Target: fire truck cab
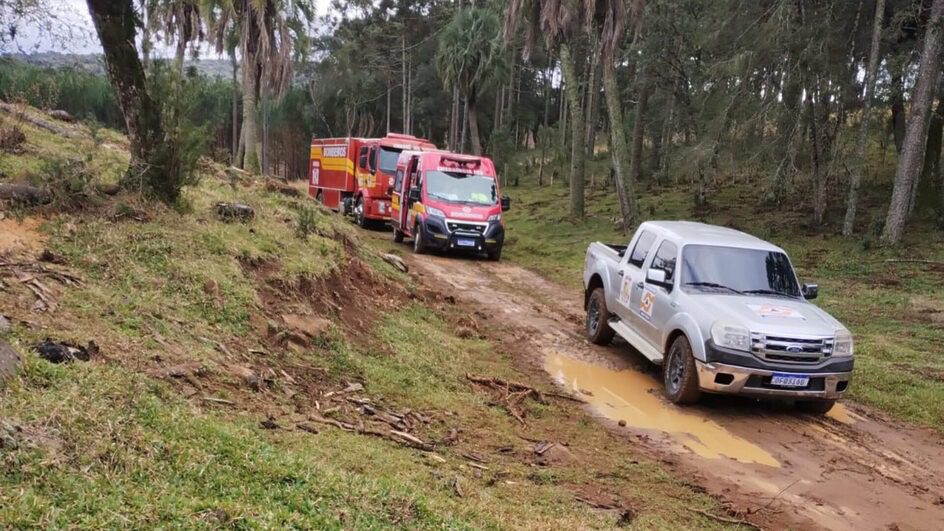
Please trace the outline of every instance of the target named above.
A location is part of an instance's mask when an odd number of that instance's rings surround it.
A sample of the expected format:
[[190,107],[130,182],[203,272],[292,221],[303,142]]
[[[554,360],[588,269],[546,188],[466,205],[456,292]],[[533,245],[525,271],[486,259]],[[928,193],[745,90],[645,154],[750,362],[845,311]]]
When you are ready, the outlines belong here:
[[510,198],[500,195],[498,178],[492,160],[486,157],[458,154],[442,151],[423,152],[405,151],[400,154],[396,167],[391,203],[394,240],[401,243],[405,237],[413,238],[413,252],[422,253],[429,249],[448,251],[467,251],[486,254],[490,260],[500,260],[505,234],[502,213],[510,208]]
[[384,138],[314,138],[311,142],[309,195],[325,205],[346,215],[352,215],[359,226],[366,227],[375,222],[383,222],[390,220],[390,194],[393,183],[396,164],[400,153],[405,150],[419,151],[436,149],[435,145],[426,140],[410,135],[388,133]]

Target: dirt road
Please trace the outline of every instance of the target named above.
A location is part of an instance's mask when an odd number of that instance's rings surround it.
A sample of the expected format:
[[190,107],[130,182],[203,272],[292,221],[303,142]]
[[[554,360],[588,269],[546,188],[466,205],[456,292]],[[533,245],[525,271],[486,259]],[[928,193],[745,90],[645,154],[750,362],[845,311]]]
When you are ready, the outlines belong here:
[[665,463],[669,468],[740,507],[777,514],[780,522],[832,529],[940,529],[944,524],[944,440],[931,432],[896,423],[867,408],[847,402],[824,418],[804,415],[787,406],[767,404],[734,397],[709,396],[699,406],[680,408],[662,399],[658,369],[648,366],[642,357],[621,341],[606,348],[596,347],[583,338],[582,293],[563,287],[515,265],[436,256],[409,257],[411,271],[424,284],[451,291],[458,303],[496,315],[497,337],[518,346],[534,379],[549,377],[588,401],[586,408],[609,429],[618,430],[649,456]]

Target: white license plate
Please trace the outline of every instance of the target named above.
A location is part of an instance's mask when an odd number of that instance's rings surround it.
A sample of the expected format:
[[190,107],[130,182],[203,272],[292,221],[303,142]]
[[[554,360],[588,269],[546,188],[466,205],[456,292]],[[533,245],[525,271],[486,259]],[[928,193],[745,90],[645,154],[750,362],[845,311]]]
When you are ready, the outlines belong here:
[[771,380],[771,384],[774,385],[786,387],[806,387],[809,382],[809,377],[804,375],[782,374],[773,374]]
[[476,244],[475,240],[467,239],[459,239],[457,240],[457,244],[458,246],[467,247],[474,247]]

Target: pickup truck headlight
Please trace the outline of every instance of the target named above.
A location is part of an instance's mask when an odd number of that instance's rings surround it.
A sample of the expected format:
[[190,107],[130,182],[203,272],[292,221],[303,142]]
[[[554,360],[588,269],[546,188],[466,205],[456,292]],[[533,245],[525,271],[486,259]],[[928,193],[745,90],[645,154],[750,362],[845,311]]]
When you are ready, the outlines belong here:
[[747,328],[722,322],[716,322],[711,329],[712,339],[716,346],[749,352],[751,348],[750,332]]
[[437,217],[445,218],[445,213],[441,210],[437,208],[428,206],[425,209],[427,215]]
[[833,357],[844,357],[853,356],[853,340],[851,334],[848,330],[841,330],[836,333],[834,342]]
[[490,216],[489,215],[488,221],[491,222],[500,222],[501,220],[501,214],[494,214]]

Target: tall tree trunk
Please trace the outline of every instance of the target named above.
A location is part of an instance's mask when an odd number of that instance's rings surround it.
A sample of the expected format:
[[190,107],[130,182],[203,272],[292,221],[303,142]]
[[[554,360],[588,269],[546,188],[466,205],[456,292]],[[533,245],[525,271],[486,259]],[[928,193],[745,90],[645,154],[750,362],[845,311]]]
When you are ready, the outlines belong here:
[[823,223],[826,209],[826,154],[829,150],[826,146],[826,133],[827,103],[820,83],[820,78],[816,74],[812,89],[807,95],[808,114],[811,148],[810,153],[812,170],[814,214],[813,219],[815,225],[819,226]]
[[243,126],[243,159],[242,168],[249,172],[255,173],[260,170],[260,162],[258,141],[257,102],[258,78],[254,58],[243,59]]
[[239,92],[238,75],[238,64],[234,51],[231,55],[232,77],[232,143],[231,147],[232,153],[232,165],[237,166],[240,162],[238,157],[240,140],[239,137],[239,126],[238,103]]
[[549,133],[548,129],[549,123],[550,95],[551,89],[548,71],[551,65],[547,68],[542,69],[544,99],[543,122],[543,128],[539,133],[538,140],[541,144],[541,153],[538,180],[538,185],[543,186],[544,171],[546,160],[546,150]]
[[449,140],[448,145],[451,151],[457,151],[457,142],[459,134],[459,122],[460,98],[457,85],[452,88],[452,98]]
[[604,91],[610,134],[610,151],[615,174],[615,186],[621,213],[621,222],[624,233],[628,233],[635,220],[636,213],[634,189],[635,185],[630,169],[628,148],[625,136],[625,128],[618,84],[616,80],[615,66],[606,60],[603,65],[602,72]]
[[461,127],[459,147],[458,152],[465,152],[466,136],[468,128],[468,100],[465,98],[463,98],[463,107]]
[[601,79],[599,65],[601,53],[598,46],[595,46],[595,50],[592,54],[589,69],[589,78],[587,82],[586,105],[587,124],[586,125],[585,138],[586,150],[591,159],[594,154],[595,135],[597,128],[598,110],[599,106],[598,95],[600,91],[600,87]]
[[186,54],[187,40],[185,36],[187,32],[188,28],[186,28],[186,19],[183,12],[185,7],[179,5],[177,16],[177,31],[175,57],[174,66],[179,75],[183,76],[184,62]]
[[568,43],[561,43],[560,48],[560,57],[568,104],[570,108],[571,131],[570,204],[570,213],[573,217],[580,218],[584,217],[584,177],[585,145],[583,136],[584,128],[584,118],[575,63]]
[[408,90],[406,49],[405,34],[401,36],[401,53],[402,75],[402,132],[407,134],[409,121],[408,108],[409,104],[408,99]]
[[147,91],[145,73],[135,46],[135,36],[137,16],[132,0],[87,0],[87,4],[104,52],[107,73],[124,118],[130,145],[131,159],[124,183],[134,186],[145,187],[162,199],[172,201],[178,196],[178,186],[167,173],[162,148],[164,137],[160,110]]
[[891,80],[892,87],[891,92],[891,112],[890,125],[892,130],[896,152],[900,156],[902,152],[904,139],[906,132],[906,118],[904,104],[904,78],[907,72],[907,60],[900,59],[895,62],[894,71]]
[[859,189],[861,185],[865,155],[867,145],[873,96],[875,89],[879,58],[879,52],[885,4],[885,0],[876,0],[876,3],[868,64],[865,73],[865,91],[863,95],[863,106],[856,147],[855,156],[852,161],[853,166],[850,177],[850,186],[845,217],[843,227],[843,235],[850,236],[854,231]]
[[481,141],[479,135],[479,128],[477,118],[477,113],[476,104],[477,96],[475,93],[475,89],[473,89],[471,94],[467,97],[468,115],[468,120],[471,143],[472,154],[477,155],[482,155],[482,150]]
[[902,155],[897,166],[892,196],[882,236],[883,241],[890,244],[900,243],[909,216],[913,194],[913,188],[917,186],[924,155],[926,137],[930,112],[940,69],[940,59],[944,29],[940,26],[944,20],[944,0],[934,0],[931,9],[916,83],[913,92],[911,108],[902,149]]
[[388,83],[386,97],[386,110],[385,108],[386,116],[386,127],[385,131],[389,134],[391,130],[391,94],[392,90],[388,79]]
[[633,139],[630,174],[634,182],[638,182],[642,176],[643,143],[645,130],[645,121],[644,116],[647,109],[648,99],[651,88],[643,72],[640,80],[638,80],[640,88],[636,109],[633,133]]

